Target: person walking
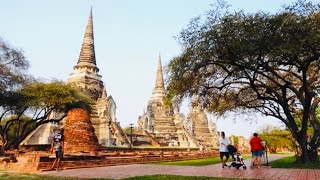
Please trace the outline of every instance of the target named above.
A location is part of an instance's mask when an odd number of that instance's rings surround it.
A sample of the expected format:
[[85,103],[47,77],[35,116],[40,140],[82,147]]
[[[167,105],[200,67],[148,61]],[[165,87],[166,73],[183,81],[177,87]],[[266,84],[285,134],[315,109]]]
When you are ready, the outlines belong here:
[[60,171],[60,162],[63,156],[64,146],[64,140],[63,129],[59,129],[57,134],[53,137],[51,144],[51,153],[52,155],[54,149],[56,157],[54,161],[51,169],[55,169],[54,168],[56,164],[56,170],[59,171]]
[[261,168],[261,158],[263,154],[264,148],[262,144],[262,140],[259,138],[257,133],[254,133],[252,138],[250,140],[250,144],[251,148],[252,156],[251,166],[249,167],[253,168],[256,164],[257,168]]
[[[227,167],[226,163],[229,158],[229,153],[227,147],[230,143],[229,139],[225,137],[225,133],[222,131],[220,134],[219,141],[219,145],[220,145],[219,149],[220,153],[220,157],[222,165],[222,167],[223,169],[226,165]],[[227,158],[225,159],[224,160],[224,155]]]

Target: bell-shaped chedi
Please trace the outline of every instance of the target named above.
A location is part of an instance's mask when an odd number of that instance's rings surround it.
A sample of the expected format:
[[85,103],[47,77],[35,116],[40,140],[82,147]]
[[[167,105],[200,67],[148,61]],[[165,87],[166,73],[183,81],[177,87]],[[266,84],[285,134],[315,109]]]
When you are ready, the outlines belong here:
[[99,146],[97,137],[96,136],[94,132],[94,129],[90,120],[90,116],[89,114],[85,109],[81,108],[75,108],[70,110],[67,114],[66,120],[64,128],[65,144],[64,152],[67,153],[92,152],[96,151]]

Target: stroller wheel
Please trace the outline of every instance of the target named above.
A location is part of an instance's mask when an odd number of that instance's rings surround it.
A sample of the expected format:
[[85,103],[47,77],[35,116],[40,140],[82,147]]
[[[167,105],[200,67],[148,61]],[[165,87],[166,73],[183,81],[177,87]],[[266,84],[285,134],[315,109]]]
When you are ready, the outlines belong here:
[[244,171],[246,168],[246,166],[243,166]]

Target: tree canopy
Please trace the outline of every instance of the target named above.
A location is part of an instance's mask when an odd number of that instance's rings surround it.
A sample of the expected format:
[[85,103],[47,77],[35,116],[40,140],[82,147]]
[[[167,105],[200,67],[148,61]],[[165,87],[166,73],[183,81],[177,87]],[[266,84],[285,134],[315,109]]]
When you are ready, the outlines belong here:
[[277,153],[279,150],[288,150],[294,152],[296,151],[296,148],[295,141],[292,136],[290,132],[286,129],[281,129],[278,127],[266,126],[258,132],[260,138],[267,142],[267,147],[269,150],[269,152]]
[[[183,52],[168,64],[168,87],[170,94],[180,98],[189,97],[195,94],[200,96],[201,103],[208,111],[221,115],[229,111],[250,111],[259,112],[267,116],[272,116],[280,120],[284,123],[301,146],[303,151],[302,162],[308,162],[311,158],[307,154],[315,154],[320,142],[320,123],[315,112],[320,100],[319,82],[320,54],[320,4],[313,4],[302,0],[273,14],[264,12],[248,13],[241,11],[229,12],[225,4],[218,5],[208,13],[204,20],[199,17],[192,20],[187,28],[183,29],[178,37],[183,48]],[[306,139],[308,124],[315,130],[311,140],[312,152],[307,150]],[[297,125],[295,116],[299,116],[301,120],[301,126]]]
[[[70,86],[58,81],[54,81],[49,83],[37,82],[31,83],[16,91],[10,93],[2,103],[0,110],[0,135],[5,146],[11,146],[19,144],[28,134],[41,125],[50,122],[58,122],[66,116],[68,110],[77,107],[81,107],[90,111],[91,109],[90,105],[91,101],[88,97],[82,94]],[[55,119],[51,119],[50,114],[54,111],[61,114]],[[12,129],[17,129],[16,135],[12,136]]]
[[22,51],[19,49],[12,47],[11,46],[11,45],[0,38],[0,101],[2,96],[4,92],[16,87],[20,85],[25,82],[28,76],[27,77],[26,73],[27,68],[28,70],[29,64]]

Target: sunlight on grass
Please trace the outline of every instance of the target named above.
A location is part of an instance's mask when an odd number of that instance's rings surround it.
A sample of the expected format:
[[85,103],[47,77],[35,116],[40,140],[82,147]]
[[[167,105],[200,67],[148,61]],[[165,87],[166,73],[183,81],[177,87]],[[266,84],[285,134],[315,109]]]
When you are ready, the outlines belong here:
[[[152,164],[167,165],[172,165],[189,166],[202,166],[216,164],[221,163],[221,161],[219,157],[214,157],[212,158],[206,158],[202,159],[188,160],[177,161],[165,162],[158,162]],[[251,158],[251,155],[243,155],[244,160],[245,159],[247,159]],[[230,163],[230,158],[229,161]]]
[[20,174],[16,173],[0,172],[0,179],[3,180],[79,180],[79,178],[70,178],[58,177],[42,176],[31,174]]
[[[290,157],[285,157],[271,162],[269,163],[271,167],[276,168],[294,168],[311,169],[320,169],[320,162],[316,162],[308,164],[304,164],[298,163],[297,164],[295,156],[288,156]],[[319,159],[320,161],[320,158],[318,158]]]

